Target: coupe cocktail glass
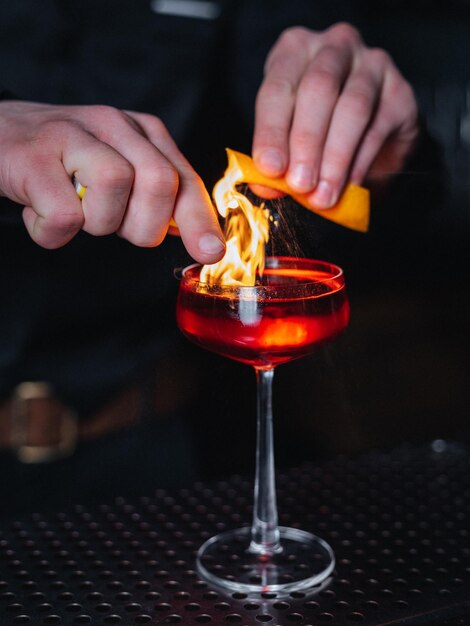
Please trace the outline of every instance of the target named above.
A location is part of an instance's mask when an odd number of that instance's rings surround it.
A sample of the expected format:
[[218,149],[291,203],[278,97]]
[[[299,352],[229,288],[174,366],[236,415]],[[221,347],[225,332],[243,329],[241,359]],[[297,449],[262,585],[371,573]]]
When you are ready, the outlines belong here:
[[198,551],[197,562],[199,572],[208,581],[231,591],[254,592],[300,590],[319,583],[330,575],[334,567],[334,553],[327,543],[311,533],[295,528],[279,527],[276,502],[272,420],[272,380],[276,366],[311,353],[321,344],[334,338],[347,326],[349,319],[349,306],[342,269],[332,264],[317,260],[288,257],[268,257],[263,275],[256,286],[227,286],[200,282],[200,266],[193,265],[183,269],[177,303],[177,322],[184,335],[200,346],[252,366],[256,371],[258,421],[253,520],[251,526],[228,531],[207,540]]

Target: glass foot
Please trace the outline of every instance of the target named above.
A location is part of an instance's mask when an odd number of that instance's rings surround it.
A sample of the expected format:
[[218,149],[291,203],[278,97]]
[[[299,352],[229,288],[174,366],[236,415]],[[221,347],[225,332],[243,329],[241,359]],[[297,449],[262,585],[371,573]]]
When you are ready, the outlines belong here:
[[279,527],[280,535],[281,551],[271,556],[256,554],[249,551],[251,536],[251,528],[246,527],[222,533],[206,541],[198,551],[197,564],[200,575],[214,585],[236,592],[288,592],[305,589],[318,584],[325,580],[333,571],[335,564],[334,554],[331,548],[326,542],[312,534],[298,529]]

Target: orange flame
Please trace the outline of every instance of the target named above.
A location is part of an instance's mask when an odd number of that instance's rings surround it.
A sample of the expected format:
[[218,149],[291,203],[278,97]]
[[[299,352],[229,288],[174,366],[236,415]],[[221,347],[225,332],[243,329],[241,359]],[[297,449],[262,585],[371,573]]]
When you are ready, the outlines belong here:
[[213,197],[218,211],[225,220],[226,254],[217,264],[206,265],[201,269],[200,280],[211,284],[255,286],[256,277],[263,273],[265,261],[265,245],[269,238],[269,212],[262,203],[258,206],[253,204],[248,198],[236,189],[237,184],[243,181],[243,174],[233,153],[228,151],[228,166],[223,177],[216,184],[213,191]]

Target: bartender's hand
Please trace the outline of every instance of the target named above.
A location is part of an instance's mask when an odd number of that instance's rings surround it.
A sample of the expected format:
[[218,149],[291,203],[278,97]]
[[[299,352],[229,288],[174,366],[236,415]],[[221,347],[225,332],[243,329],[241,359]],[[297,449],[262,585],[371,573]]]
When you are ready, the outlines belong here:
[[[172,215],[177,224],[184,244],[192,257],[202,263],[211,263],[220,259],[224,252],[224,242],[210,198],[201,180],[181,153],[161,121],[152,115],[118,110],[105,106],[58,106],[15,101],[0,102],[0,193],[23,205],[23,220],[32,239],[45,248],[57,248],[71,240],[80,229],[97,236],[115,233],[139,246],[156,246],[165,238]],[[81,203],[71,181],[73,176],[88,189]]]
[[324,208],[334,205],[347,181],[360,184],[371,170],[378,175],[399,171],[414,144],[418,133],[417,108],[412,90],[385,51],[366,47],[357,31],[349,24],[339,23],[323,32],[315,32],[298,26],[284,31],[270,52],[265,65],[265,75],[257,97],[253,149],[254,160],[261,171],[274,178],[285,174],[291,187],[299,192],[309,193],[313,206]]

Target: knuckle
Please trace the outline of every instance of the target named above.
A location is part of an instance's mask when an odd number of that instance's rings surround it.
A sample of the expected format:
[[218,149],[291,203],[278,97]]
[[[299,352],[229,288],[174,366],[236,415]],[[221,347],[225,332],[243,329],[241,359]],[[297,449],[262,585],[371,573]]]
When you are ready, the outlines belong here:
[[278,41],[281,46],[285,46],[289,48],[296,47],[300,44],[304,43],[306,39],[310,38],[311,32],[307,28],[300,26],[293,26],[285,29],[280,36]]
[[350,24],[346,22],[338,22],[329,29],[328,33],[332,40],[336,41],[339,43],[347,43],[351,45],[357,45],[362,42],[362,40],[359,31],[355,27]]
[[112,189],[125,190],[129,189],[132,185],[134,177],[134,171],[131,164],[123,160],[112,164],[107,164],[97,168],[96,173],[98,179],[101,186],[106,189]]
[[366,51],[365,55],[368,60],[375,66],[382,68],[388,66],[394,66],[394,63],[389,53],[385,50],[381,48],[371,48]]
[[49,120],[43,121],[30,141],[39,158],[43,154],[48,156],[51,152],[57,152],[57,144],[64,140],[62,139],[68,136],[72,130],[75,130],[78,126],[75,122],[63,119],[51,119]]
[[320,67],[313,70],[306,75],[303,80],[300,89],[303,91],[313,92],[318,98],[329,98],[336,96],[340,90],[340,83],[337,75],[332,71]]
[[159,166],[143,170],[140,174],[141,180],[146,189],[153,195],[162,196],[175,196],[179,185],[179,178],[177,170],[169,164],[166,166]]
[[113,106],[101,104],[97,104],[93,105],[88,105],[87,108],[89,113],[92,117],[100,120],[105,119],[123,119],[125,116],[123,112]]
[[279,98],[285,99],[286,98],[292,98],[295,90],[293,85],[287,78],[273,77],[267,77],[263,83],[258,95],[257,102],[258,106],[265,101],[277,100]]
[[367,90],[358,86],[349,91],[347,102],[347,109],[351,117],[363,119],[371,116],[373,104],[373,99],[371,93]]
[[49,230],[63,234],[73,234],[82,228],[84,220],[83,215],[79,212],[68,211],[62,210],[64,211],[54,211],[47,219]]
[[145,129],[150,129],[152,133],[155,133],[155,135],[160,137],[171,138],[171,136],[165,124],[161,118],[152,114],[139,112],[136,120],[133,121],[138,124],[143,123]]
[[317,55],[316,55],[314,67],[326,72],[334,74],[341,73],[342,66],[341,57],[341,50],[339,46],[331,44],[324,45]]
[[311,39],[314,33],[306,28],[301,26],[293,26],[285,29],[280,35],[267,57],[264,67],[265,74],[269,71],[274,64],[282,62],[298,50],[308,46]]
[[165,135],[165,136],[169,135],[168,129],[162,119],[158,117],[150,115],[148,115],[147,119],[148,123],[152,126],[155,132],[159,135]]

